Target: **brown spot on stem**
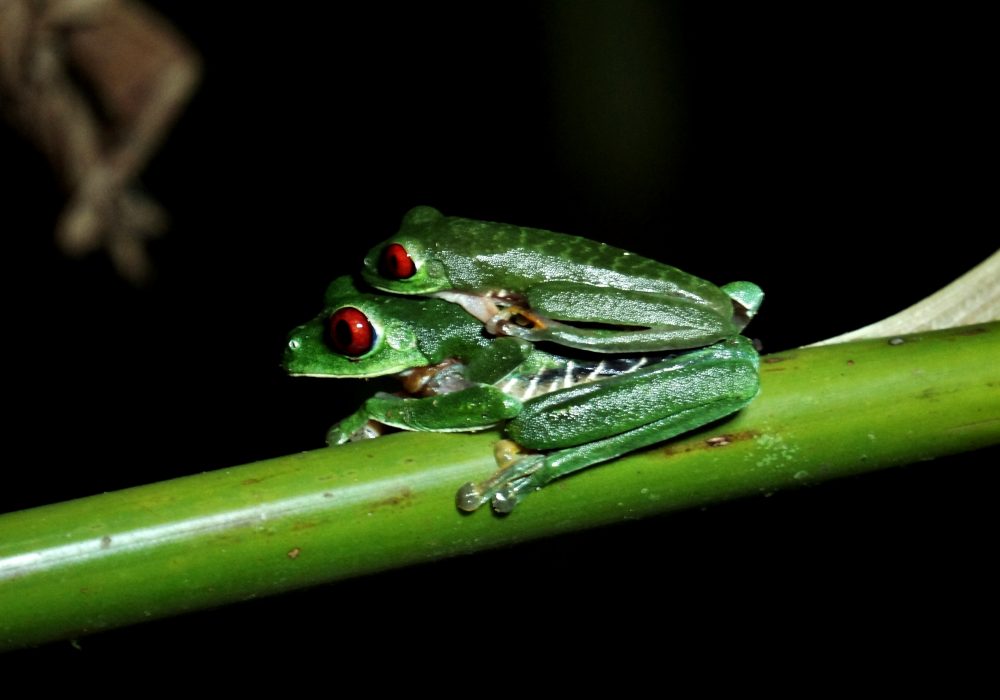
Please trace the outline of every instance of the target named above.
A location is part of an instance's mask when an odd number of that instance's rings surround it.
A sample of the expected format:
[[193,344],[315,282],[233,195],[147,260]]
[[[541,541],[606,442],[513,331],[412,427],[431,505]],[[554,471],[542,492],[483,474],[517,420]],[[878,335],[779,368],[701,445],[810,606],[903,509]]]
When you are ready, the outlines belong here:
[[295,547],[287,552],[288,559],[295,559],[299,556],[301,552],[301,548]]
[[372,504],[372,508],[387,507],[405,507],[410,505],[413,499],[413,494],[410,488],[404,487],[398,493],[376,502]]
[[916,396],[917,399],[921,399],[933,401],[938,401],[938,390],[932,387],[930,387],[925,389]]
[[675,444],[669,444],[662,448],[662,453],[668,456],[690,452],[703,449],[707,449],[726,446],[733,443],[756,438],[761,433],[751,430],[747,430],[738,432],[715,436],[702,440],[692,441],[685,441]]

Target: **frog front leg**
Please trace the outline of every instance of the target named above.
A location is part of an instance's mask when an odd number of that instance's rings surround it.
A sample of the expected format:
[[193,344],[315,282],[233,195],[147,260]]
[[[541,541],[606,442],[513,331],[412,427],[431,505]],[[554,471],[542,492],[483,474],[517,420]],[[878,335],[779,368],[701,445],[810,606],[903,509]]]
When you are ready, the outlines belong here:
[[383,426],[370,415],[366,408],[367,401],[356,411],[329,428],[326,435],[327,445],[332,446],[369,439],[373,439],[381,436]]
[[496,512],[509,512],[525,494],[557,478],[684,433],[740,410],[752,400],[758,391],[758,357],[749,340],[739,336],[710,347],[690,352],[627,375],[554,392],[527,402],[518,417],[508,423],[508,435],[528,449],[556,451],[525,456],[479,484],[467,483],[457,493],[457,506],[463,510],[473,510],[491,499]]
[[377,394],[368,400],[354,413],[332,427],[327,434],[327,442],[330,446],[365,438],[368,423],[372,421],[406,430],[438,432],[473,431],[489,428],[502,421],[515,417],[522,408],[521,402],[492,386],[480,385],[443,395],[424,398],[407,398],[384,393]]

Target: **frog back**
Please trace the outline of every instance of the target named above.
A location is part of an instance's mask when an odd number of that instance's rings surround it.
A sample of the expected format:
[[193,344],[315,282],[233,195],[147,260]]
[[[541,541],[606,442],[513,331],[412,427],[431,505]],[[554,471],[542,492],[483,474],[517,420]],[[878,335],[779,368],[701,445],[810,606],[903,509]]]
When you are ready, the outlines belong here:
[[[371,252],[365,262],[367,280],[381,289],[394,292],[425,294],[450,289],[479,294],[495,294],[501,291],[524,294],[540,283],[560,282],[654,293],[677,298],[696,305],[706,305],[721,312],[730,307],[731,301],[716,285],[666,264],[613,246],[572,235],[514,225],[445,216],[431,207],[418,207],[407,214],[399,233]],[[389,280],[378,274],[378,258],[385,247],[397,242],[414,257],[421,279]]]

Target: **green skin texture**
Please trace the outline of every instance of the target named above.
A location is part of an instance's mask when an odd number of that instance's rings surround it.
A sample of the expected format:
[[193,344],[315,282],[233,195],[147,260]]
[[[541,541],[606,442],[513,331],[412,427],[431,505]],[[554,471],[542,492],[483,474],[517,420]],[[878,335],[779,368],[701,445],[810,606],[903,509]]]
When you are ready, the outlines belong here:
[[[399,233],[371,250],[365,258],[362,276],[374,288],[398,294],[430,295],[455,292],[499,300],[501,308],[512,302],[526,308],[543,323],[525,329],[508,314],[492,315],[470,309],[493,332],[533,341],[548,341],[568,347],[606,353],[670,351],[704,346],[738,335],[750,316],[734,317],[734,299],[744,308],[756,310],[763,295],[758,287],[749,282],[733,282],[724,289],[668,265],[608,245],[575,236],[517,226],[445,216],[431,207],[421,206],[405,214]],[[414,262],[417,272],[407,279],[392,279],[381,274],[380,260],[388,244],[401,244]],[[580,322],[604,327],[573,326]]]
[[[408,430],[435,431],[469,431],[505,424],[506,434],[524,448],[548,452],[524,456],[480,484],[465,484],[456,496],[459,509],[472,510],[491,500],[496,511],[509,512],[523,495],[559,477],[702,426],[743,408],[758,392],[758,356],[749,340],[739,335],[706,347],[658,360],[635,371],[559,389],[524,401],[502,390],[512,377],[529,378],[566,369],[570,359],[547,353],[520,338],[487,338],[481,324],[455,305],[440,300],[362,293],[346,277],[336,280],[326,292],[326,312],[292,332],[283,364],[292,375],[355,378],[389,375],[450,361],[439,375],[447,377],[438,393],[421,399],[379,394],[366,401],[357,411],[330,429],[327,441],[332,445],[363,437],[365,425],[371,420]],[[328,318],[343,306],[361,310],[377,330],[372,348],[360,357],[347,357],[331,349],[326,338]]]

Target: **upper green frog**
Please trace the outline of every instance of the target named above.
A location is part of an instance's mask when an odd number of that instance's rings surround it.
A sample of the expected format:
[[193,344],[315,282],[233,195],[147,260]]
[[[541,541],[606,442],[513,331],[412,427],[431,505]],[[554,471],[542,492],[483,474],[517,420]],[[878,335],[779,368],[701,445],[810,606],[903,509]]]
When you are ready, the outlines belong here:
[[638,352],[678,350],[703,346],[739,334],[759,306],[763,293],[751,282],[736,282],[720,287],[668,265],[612,246],[575,236],[531,228],[445,216],[431,207],[421,206],[406,213],[399,233],[370,251],[364,261],[363,277],[370,285],[388,292],[434,296],[457,303],[485,324],[488,332],[599,352]]

